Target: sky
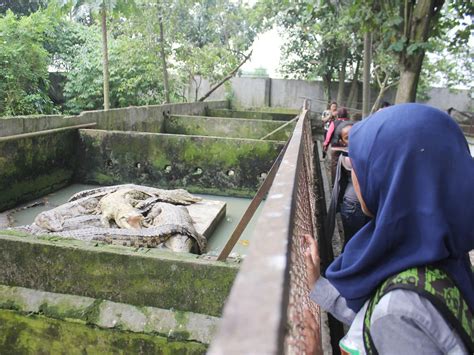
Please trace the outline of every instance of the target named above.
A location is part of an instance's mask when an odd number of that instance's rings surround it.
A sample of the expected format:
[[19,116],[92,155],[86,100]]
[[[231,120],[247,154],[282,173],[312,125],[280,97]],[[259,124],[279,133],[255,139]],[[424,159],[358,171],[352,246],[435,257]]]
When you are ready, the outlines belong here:
[[280,47],[283,42],[276,28],[270,30],[259,35],[252,46],[253,51],[251,59],[242,66],[242,71],[248,71],[262,67],[267,69],[267,72],[271,78],[282,78],[277,71],[280,58]]

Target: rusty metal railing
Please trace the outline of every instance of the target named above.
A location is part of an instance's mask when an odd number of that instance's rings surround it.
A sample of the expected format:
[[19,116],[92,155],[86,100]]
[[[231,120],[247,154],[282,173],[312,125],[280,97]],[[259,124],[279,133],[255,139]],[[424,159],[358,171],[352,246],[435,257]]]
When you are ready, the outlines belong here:
[[[302,235],[306,233],[316,236],[315,217],[315,201],[313,185],[313,144],[308,111],[303,109],[270,191],[254,232],[248,254],[243,263],[226,304],[218,332],[209,350],[209,354],[301,354],[305,352],[305,337],[312,337],[317,345],[316,353],[322,353],[321,342],[320,310],[308,298],[309,291],[305,283],[306,271],[304,261],[304,245]],[[307,327],[305,319],[309,313],[313,321],[313,327]]]

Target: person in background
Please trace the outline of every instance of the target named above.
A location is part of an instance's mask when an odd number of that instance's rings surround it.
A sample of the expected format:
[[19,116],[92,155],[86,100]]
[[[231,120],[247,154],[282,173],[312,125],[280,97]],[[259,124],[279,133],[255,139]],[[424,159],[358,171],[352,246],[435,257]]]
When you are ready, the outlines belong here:
[[327,132],[329,128],[331,122],[335,120],[337,118],[338,106],[336,101],[332,101],[328,106],[326,110],[322,113],[322,117],[321,118],[323,123],[324,133],[324,137],[326,137]]
[[335,177],[337,164],[339,156],[344,147],[341,142],[340,137],[334,134],[340,124],[345,121],[349,120],[348,112],[346,108],[338,108],[337,118],[331,122],[323,145],[323,151],[327,152],[330,145],[331,149],[329,155],[331,160],[330,162],[332,183],[334,184]]
[[345,121],[336,127],[335,136],[339,138],[340,145],[344,148],[338,160],[334,184],[332,192],[331,200],[326,219],[326,231],[328,238],[325,240],[332,240],[335,227],[336,213],[340,212],[344,233],[344,237],[343,248],[356,232],[369,222],[370,218],[363,213],[360,203],[357,198],[352,181],[351,174],[352,169],[350,160],[347,156],[347,148],[349,144],[349,133],[355,122],[350,121]]
[[362,119],[362,114],[360,113],[354,113],[352,116],[352,120],[355,121],[361,121]]
[[307,244],[306,252],[307,280],[311,299],[351,328],[339,344],[344,354],[474,354],[474,279],[468,252],[474,249],[474,161],[470,154],[466,140],[457,124],[445,113],[425,105],[410,103],[392,106],[376,113],[354,126],[350,133],[349,155],[352,165],[352,177],[355,191],[365,214],[372,219],[347,242],[343,253],[327,268],[325,277],[321,277],[316,243],[311,236],[304,236]]
[[382,101],[378,110],[379,111],[386,108],[391,106],[391,104],[387,101]]

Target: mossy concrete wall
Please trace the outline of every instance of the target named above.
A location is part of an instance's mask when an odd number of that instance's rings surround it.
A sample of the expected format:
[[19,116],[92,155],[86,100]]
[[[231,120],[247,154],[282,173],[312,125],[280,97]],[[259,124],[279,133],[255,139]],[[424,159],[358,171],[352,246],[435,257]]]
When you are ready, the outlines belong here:
[[185,188],[191,192],[221,195],[249,197],[254,195],[262,181],[262,173],[267,173],[282,147],[284,142],[226,138],[144,133],[94,130],[80,130],[80,143],[77,156],[77,181],[89,184],[109,185],[123,183],[134,183],[165,188]]
[[80,241],[49,238],[44,239],[27,236],[7,235],[9,231],[0,231],[0,284],[23,287],[50,292],[83,296],[140,306],[146,306],[219,316],[238,270],[238,265],[227,263],[205,260],[194,255],[174,253],[155,249],[138,249],[98,244],[87,244]]
[[[283,125],[284,122],[279,121],[230,118],[210,117],[179,115],[172,115],[164,120],[164,133],[192,135],[211,136],[259,139],[274,131]],[[292,123],[281,129],[265,139],[286,141],[290,137],[296,123]]]
[[[219,107],[227,107],[228,103],[224,101],[215,102],[180,104],[173,104],[154,106],[133,107],[106,111],[95,111],[83,112],[78,116],[64,117],[59,115],[47,116],[24,116],[0,118],[0,212],[7,209],[57,190],[71,183],[76,165],[77,130],[67,130],[66,127],[88,123],[97,123],[101,127],[109,129],[126,130],[162,131],[163,127],[164,116],[172,113],[183,114],[203,114],[207,108]],[[16,135],[35,133],[39,135],[14,137]],[[60,132],[46,132],[46,130],[59,129],[64,129]]]
[[221,108],[227,108],[229,104],[225,101],[214,101],[190,103],[157,105],[113,109],[106,111],[101,110],[93,111],[85,111],[76,116],[50,115],[37,115],[5,117],[0,117],[0,137],[34,132],[90,123],[98,123],[97,128],[104,129],[141,131],[150,132],[161,132],[164,116],[170,114],[184,114],[205,115],[206,109]]
[[199,102],[176,104],[169,104],[112,109],[107,111],[93,111],[83,112],[80,116],[97,123],[97,129],[148,132],[158,133],[163,132],[163,125],[165,117],[173,114],[200,115],[204,115],[207,109],[228,108],[228,101],[210,101],[208,102]]
[[164,336],[169,338],[190,341],[195,341],[206,344],[210,343],[217,328],[219,318],[190,312],[185,312],[171,309],[169,310],[152,307],[136,306],[87,297],[47,292],[20,287],[0,285],[0,310],[13,310],[23,314],[36,315],[93,326],[105,329],[111,329]]
[[78,132],[72,129],[53,133],[15,139],[0,138],[0,212],[24,202],[29,201],[61,188],[71,183],[73,177],[75,164],[75,151],[78,140]]
[[289,121],[297,116],[297,112],[296,114],[285,112],[281,113],[276,111],[269,112],[259,111],[241,110],[221,109],[215,109],[211,108],[206,111],[207,116],[216,117],[243,118],[267,120]]
[[81,324],[58,320],[36,315],[24,315],[14,311],[0,310],[0,346],[2,354],[141,354],[165,354],[169,355],[178,354],[206,354],[206,345],[195,342],[175,341],[161,336],[101,329]]

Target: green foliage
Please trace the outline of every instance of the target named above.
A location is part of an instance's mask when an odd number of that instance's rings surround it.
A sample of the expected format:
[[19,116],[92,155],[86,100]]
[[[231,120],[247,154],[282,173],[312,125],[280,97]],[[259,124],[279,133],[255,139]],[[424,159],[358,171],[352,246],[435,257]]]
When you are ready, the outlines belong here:
[[50,99],[47,94],[49,83],[48,74],[49,54],[43,46],[47,31],[52,24],[51,19],[44,12],[37,12],[30,15],[17,18],[11,11],[7,11],[5,16],[0,17],[0,115],[25,115],[37,113],[47,114],[56,112]]
[[[148,45],[143,38],[136,38],[132,40],[126,34],[122,34],[110,42],[109,54],[110,70],[110,101],[112,107],[122,107],[136,105],[159,104],[163,103],[163,90],[160,64],[154,52],[149,50]],[[66,107],[72,114],[88,109],[98,109],[102,107],[102,56],[100,27],[95,26],[83,27],[81,37],[85,42],[77,51],[71,63],[71,69],[67,74],[67,82],[64,89],[67,100]]]
[[318,5],[309,0],[300,2],[283,4],[277,17],[277,21],[284,30],[286,40],[283,48],[281,72],[287,77],[310,79],[323,78],[327,88],[332,79],[336,78],[341,70],[345,70],[346,66],[355,67],[355,63],[361,59],[362,48],[362,40],[359,34],[360,23],[350,16],[349,7],[343,2],[334,3],[330,1],[320,1]]
[[5,14],[9,10],[13,12],[14,14],[22,16],[27,16],[47,6],[48,0],[0,0],[0,14]]

